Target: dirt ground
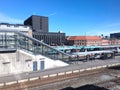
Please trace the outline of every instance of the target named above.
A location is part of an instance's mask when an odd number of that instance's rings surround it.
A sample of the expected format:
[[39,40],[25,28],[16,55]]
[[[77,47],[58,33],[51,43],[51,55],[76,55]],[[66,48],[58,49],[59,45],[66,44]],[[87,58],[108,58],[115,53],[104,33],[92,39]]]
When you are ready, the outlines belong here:
[[[120,75],[120,66],[116,67],[114,67],[103,69],[105,70],[101,73],[92,75],[84,76],[83,76],[76,78],[72,79],[59,82],[50,84],[37,87],[29,89],[27,90],[120,90],[120,85],[118,84],[113,85],[115,86],[107,87],[109,88],[104,87],[106,83],[104,84],[97,85],[96,83],[103,82],[103,81],[107,81],[118,78]],[[114,82],[110,82],[108,83],[112,83]]]

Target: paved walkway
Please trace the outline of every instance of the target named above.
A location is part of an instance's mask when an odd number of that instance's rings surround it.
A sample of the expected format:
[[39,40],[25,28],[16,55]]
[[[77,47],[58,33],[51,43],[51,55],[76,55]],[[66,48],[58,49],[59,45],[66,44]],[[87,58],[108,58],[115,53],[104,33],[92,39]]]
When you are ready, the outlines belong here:
[[85,69],[98,66],[101,66],[113,64],[120,63],[120,56],[118,56],[114,59],[102,60],[96,60],[85,62],[78,62],[78,64],[74,64],[64,67],[56,68],[47,70],[34,72],[31,72],[27,73],[29,72],[24,73],[11,75],[2,77],[0,77],[0,83],[7,82],[9,82],[19,80],[23,80],[24,79],[37,77],[42,76],[53,74],[61,73],[64,72],[76,70]]

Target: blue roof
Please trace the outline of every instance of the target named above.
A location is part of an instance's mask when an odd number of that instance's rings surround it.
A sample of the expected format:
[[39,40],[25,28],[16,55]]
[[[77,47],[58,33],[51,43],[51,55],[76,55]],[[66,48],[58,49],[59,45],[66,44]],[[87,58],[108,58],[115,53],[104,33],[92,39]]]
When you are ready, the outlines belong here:
[[55,46],[52,48],[57,48],[55,49],[60,50],[71,49],[75,49],[88,48],[100,48],[100,46]]

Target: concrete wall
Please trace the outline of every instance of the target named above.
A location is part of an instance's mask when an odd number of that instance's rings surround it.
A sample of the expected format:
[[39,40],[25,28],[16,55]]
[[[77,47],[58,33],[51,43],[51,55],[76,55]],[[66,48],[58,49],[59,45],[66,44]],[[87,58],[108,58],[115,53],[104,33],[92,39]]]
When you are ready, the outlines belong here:
[[0,76],[11,74],[26,72],[33,71],[33,62],[37,62],[37,70],[41,70],[41,61],[44,61],[44,69],[48,69],[58,67],[65,66],[69,65],[59,60],[52,60],[48,58],[41,55],[37,55],[37,56],[30,54],[21,50],[19,50],[14,53],[0,53]]

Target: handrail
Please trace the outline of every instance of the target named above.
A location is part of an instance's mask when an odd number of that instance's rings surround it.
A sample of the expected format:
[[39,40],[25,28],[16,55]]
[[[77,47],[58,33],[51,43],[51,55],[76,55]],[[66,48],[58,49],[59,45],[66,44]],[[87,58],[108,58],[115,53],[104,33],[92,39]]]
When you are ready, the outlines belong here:
[[[14,33],[14,34],[18,34],[18,35],[22,36],[30,40],[32,40],[32,42],[35,42],[41,45],[42,45],[54,51],[56,51],[57,53],[61,53],[61,54],[70,57],[70,55],[66,53],[64,53],[64,52],[60,51],[52,47],[53,47],[41,41],[38,40],[19,31],[16,30],[0,30],[0,32],[3,32],[4,33],[5,32],[5,33]],[[38,46],[32,43],[33,46]],[[48,55],[47,57],[51,58]],[[43,56],[44,54],[41,53]],[[15,39],[15,37],[13,37]],[[19,38],[19,37],[18,38]],[[16,38],[17,39],[17,38]],[[18,46],[17,46],[18,47]]]

